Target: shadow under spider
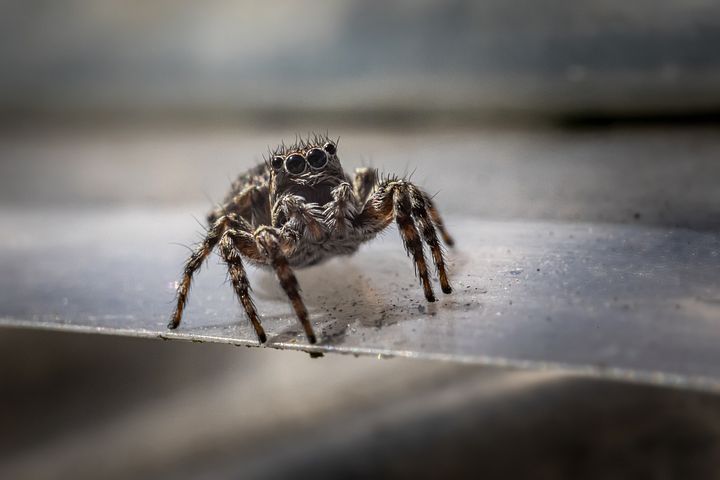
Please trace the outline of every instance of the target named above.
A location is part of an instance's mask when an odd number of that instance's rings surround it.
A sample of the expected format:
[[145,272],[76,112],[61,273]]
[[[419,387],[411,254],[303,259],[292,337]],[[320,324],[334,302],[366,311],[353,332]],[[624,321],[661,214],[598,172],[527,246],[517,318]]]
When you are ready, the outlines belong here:
[[[386,273],[371,272],[357,267],[354,260],[346,258],[335,259],[321,266],[296,273],[303,290],[303,296],[319,338],[319,345],[341,345],[350,333],[355,333],[355,329],[364,330],[373,329],[377,330],[403,322],[416,320],[420,317],[433,317],[443,310],[485,310],[481,302],[468,302],[467,291],[458,287],[452,295],[440,297],[438,302],[428,303],[424,299],[419,281],[413,276],[404,279],[404,258],[392,259],[390,265],[397,274],[388,281]],[[270,338],[270,343],[285,343],[297,338],[303,333],[300,325],[293,324]],[[453,267],[458,266],[454,258],[450,261]],[[382,277],[382,283],[377,282],[376,277]],[[282,294],[278,288],[278,297],[273,299],[279,299]],[[273,278],[268,275],[267,282]]]
[[[295,271],[302,289],[302,295],[319,339],[319,345],[342,345],[349,335],[359,332],[364,337],[366,333],[408,321],[429,320],[444,311],[465,311],[476,315],[484,310],[484,305],[477,300],[477,288],[468,290],[468,280],[474,284],[480,277],[466,274],[463,269],[467,264],[461,251],[453,251],[448,259],[455,291],[450,295],[440,295],[437,302],[429,303],[424,300],[420,283],[403,255],[386,256],[382,262],[371,263],[369,269],[366,255],[350,258],[336,258],[322,265]],[[273,302],[287,304],[287,297],[278,284],[274,273],[263,270],[252,272],[253,297],[260,302],[258,308],[262,322],[269,336],[269,344],[288,343],[304,344],[304,333],[289,307],[281,313],[274,309],[272,315],[263,314],[263,302]],[[226,322],[204,325],[198,328],[211,331],[237,325],[244,334],[253,335],[242,326],[247,320],[241,310]],[[437,285],[437,279],[433,274],[433,282]],[[483,288],[480,293],[486,293],[487,289]]]

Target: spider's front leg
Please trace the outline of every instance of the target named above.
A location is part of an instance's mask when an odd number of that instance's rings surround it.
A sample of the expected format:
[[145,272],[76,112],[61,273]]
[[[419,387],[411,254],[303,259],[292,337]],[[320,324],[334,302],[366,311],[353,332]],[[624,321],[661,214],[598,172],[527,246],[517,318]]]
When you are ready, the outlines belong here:
[[168,327],[174,329],[179,326],[187,300],[192,277],[215,247],[219,246],[221,256],[227,265],[229,274],[236,293],[248,317],[252,324],[261,343],[266,342],[266,335],[259,321],[255,307],[250,296],[250,287],[241,257],[241,253],[260,263],[265,260],[257,250],[252,232],[252,227],[243,219],[232,213],[229,213],[220,217],[214,222],[203,241],[186,262],[183,275],[177,289],[177,303]]
[[186,262],[183,276],[177,290],[177,304],[167,327],[173,329],[179,326],[187,300],[189,288],[194,274],[215,247],[219,246],[220,254],[227,265],[232,285],[252,324],[261,343],[265,342],[267,338],[250,295],[250,286],[242,261],[243,255],[258,264],[270,264],[276,272],[281,286],[290,299],[296,314],[304,329],[309,342],[316,343],[316,337],[308,318],[308,313],[300,296],[298,283],[283,252],[291,244],[291,240],[282,236],[281,232],[272,227],[263,226],[253,232],[249,223],[234,214],[226,214],[217,219],[202,242]]
[[283,246],[287,246],[290,240],[283,237],[281,232],[274,227],[262,226],[256,230],[254,234],[258,249],[267,259],[272,267],[275,271],[281,286],[289,298],[296,314],[303,327],[309,343],[314,344],[317,340],[311,324],[308,317],[308,313],[300,294],[299,284],[288,262],[287,258],[283,252]]
[[321,208],[315,203],[311,203],[305,202],[303,198],[295,195],[283,195],[274,205],[272,219],[272,225],[279,225],[284,224],[285,228],[304,234],[316,241],[320,241],[325,237],[327,233],[321,222],[323,218]]
[[239,225],[247,228],[240,230],[228,229],[222,237],[219,243],[220,254],[227,265],[230,278],[237,297],[242,305],[256,333],[260,343],[265,343],[267,339],[265,332],[259,320],[255,306],[250,295],[250,285],[242,261],[241,252],[250,253],[251,258],[255,257],[257,260],[258,255],[253,255],[255,247],[253,234],[248,232],[249,225]]
[[331,193],[333,200],[327,204],[324,213],[325,220],[330,230],[337,236],[341,236],[350,232],[353,226],[352,222],[357,214],[358,206],[359,202],[353,189],[348,182],[342,182],[333,189]]
[[447,244],[452,246],[452,239],[445,231],[439,216],[433,205],[428,203],[429,197],[416,186],[403,180],[389,180],[380,184],[369,198],[362,212],[355,218],[355,225],[363,237],[370,238],[386,228],[394,218],[406,249],[413,258],[417,274],[420,278],[426,299],[430,302],[435,302],[435,297],[430,281],[422,240],[429,246],[438,274],[442,291],[447,294],[452,292],[446,271],[444,255],[436,231],[436,224],[441,231]]

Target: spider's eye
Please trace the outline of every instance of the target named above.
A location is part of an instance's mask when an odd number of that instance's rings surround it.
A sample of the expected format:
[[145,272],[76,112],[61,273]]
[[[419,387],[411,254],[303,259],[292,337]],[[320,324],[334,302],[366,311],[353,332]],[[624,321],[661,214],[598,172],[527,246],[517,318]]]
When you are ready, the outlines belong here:
[[271,160],[271,166],[276,170],[282,167],[284,161],[283,157],[279,156],[274,156]]
[[324,167],[328,162],[328,158],[325,152],[318,148],[312,148],[307,154],[307,161],[310,166],[315,169],[319,169]]
[[285,163],[285,168],[288,173],[295,175],[300,174],[305,171],[306,165],[305,159],[302,155],[298,154],[292,154],[286,158]]
[[323,148],[328,154],[333,155],[337,152],[337,148],[335,144],[331,142],[327,142],[323,147]]

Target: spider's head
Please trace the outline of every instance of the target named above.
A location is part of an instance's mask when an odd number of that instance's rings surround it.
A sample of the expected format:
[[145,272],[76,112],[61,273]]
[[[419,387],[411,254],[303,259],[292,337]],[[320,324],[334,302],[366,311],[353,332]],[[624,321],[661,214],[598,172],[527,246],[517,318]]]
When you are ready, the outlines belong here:
[[309,202],[313,202],[323,205],[332,200],[331,190],[346,178],[337,154],[337,141],[333,141],[326,137],[316,135],[310,139],[297,141],[294,145],[282,145],[271,153],[268,163],[271,171],[273,190],[276,196],[285,193],[301,196]]

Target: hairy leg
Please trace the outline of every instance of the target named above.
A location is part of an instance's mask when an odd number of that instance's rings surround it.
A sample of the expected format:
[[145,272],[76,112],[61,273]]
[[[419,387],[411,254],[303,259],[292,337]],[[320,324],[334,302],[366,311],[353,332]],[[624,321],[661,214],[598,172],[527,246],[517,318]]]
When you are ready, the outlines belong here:
[[355,226],[363,240],[371,238],[388,226],[394,218],[398,226],[399,232],[406,250],[412,257],[415,266],[415,270],[421,281],[426,299],[430,302],[434,302],[435,298],[430,281],[421,238],[412,217],[412,203],[406,187],[406,182],[397,180],[382,182],[367,202],[363,210],[355,219]]
[[414,261],[417,273],[422,283],[425,296],[428,302],[435,302],[435,298],[430,281],[422,243],[419,233],[412,218],[412,202],[405,188],[399,184],[392,189],[394,216],[406,249],[412,256]]
[[443,293],[450,294],[452,290],[448,279],[443,252],[437,236],[435,228],[428,212],[428,207],[425,196],[417,187],[412,184],[407,184],[407,189],[411,199],[413,217],[416,221],[424,240],[429,246],[438,275]]
[[258,252],[253,235],[249,232],[253,230],[249,223],[235,214],[229,213],[218,218],[208,230],[206,236],[187,260],[184,267],[182,277],[177,288],[176,306],[167,328],[174,329],[179,326],[186,305],[193,276],[221,240],[228,229],[233,229],[232,240],[241,253],[259,264],[266,263],[266,258]]
[[360,214],[354,219],[354,226],[360,233],[360,237],[364,240],[370,239],[389,225],[395,219],[402,239],[406,249],[413,258],[417,274],[421,280],[426,298],[429,302],[435,300],[430,283],[420,234],[417,227],[419,226],[422,232],[422,239],[428,244],[439,275],[442,289],[444,293],[451,293],[452,289],[449,283],[445,265],[444,255],[441,248],[431,219],[432,214],[425,195],[420,189],[409,183],[401,180],[389,180],[379,184]]
[[364,167],[356,169],[353,181],[353,188],[356,198],[358,199],[359,205],[364,205],[370,196],[377,183],[378,179],[377,169]]
[[231,281],[236,294],[257,334],[259,341],[262,343],[266,342],[267,338],[264,330],[259,320],[255,306],[250,295],[250,285],[245,271],[240,253],[234,244],[233,239],[239,237],[238,233],[232,229],[228,229],[222,237],[219,243],[220,252],[223,259],[226,263]]
[[290,300],[297,317],[301,323],[303,327],[309,343],[314,344],[317,340],[311,324],[309,320],[307,310],[300,295],[299,285],[295,276],[285,256],[282,251],[280,234],[275,228],[269,227],[261,227],[254,233],[259,250],[269,259],[269,262],[275,271],[281,286]]
[[273,209],[273,214],[272,225],[277,226],[282,224],[284,229],[295,231],[298,235],[304,231],[310,238],[316,241],[322,240],[327,234],[326,228],[322,225],[323,216],[322,211],[318,205],[314,203],[306,203],[303,198],[293,195],[283,195],[276,203]]
[[193,276],[215,247],[219,245],[221,255],[227,264],[233,286],[261,342],[266,342],[266,335],[260,323],[249,292],[250,288],[240,255],[248,257],[258,264],[269,263],[275,271],[281,286],[290,299],[294,310],[303,327],[309,342],[316,343],[316,338],[305,307],[299,292],[299,285],[282,250],[283,241],[276,229],[269,227],[262,227],[253,234],[249,233],[250,224],[230,213],[217,219],[201,243],[186,262],[182,278],[177,290],[177,303],[168,327],[173,329],[179,326],[186,303]]
[[193,275],[207,258],[218,243],[225,232],[229,220],[229,216],[220,216],[213,224],[208,231],[206,236],[199,246],[195,249],[185,264],[182,277],[177,288],[176,306],[167,328],[174,329],[179,326],[187,300],[188,295]]
[[348,182],[343,182],[332,190],[332,196],[333,200],[327,205],[324,211],[324,215],[330,231],[340,235],[344,235],[348,233],[352,227],[352,219],[356,216],[358,207],[358,202],[352,188]]
[[445,227],[443,221],[430,196],[423,192],[421,192],[425,200],[426,206],[432,220],[435,224],[441,235],[445,244],[451,247],[454,246],[454,239],[450,236]]

